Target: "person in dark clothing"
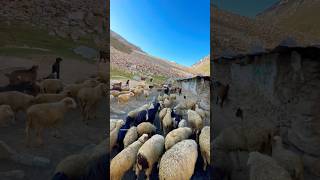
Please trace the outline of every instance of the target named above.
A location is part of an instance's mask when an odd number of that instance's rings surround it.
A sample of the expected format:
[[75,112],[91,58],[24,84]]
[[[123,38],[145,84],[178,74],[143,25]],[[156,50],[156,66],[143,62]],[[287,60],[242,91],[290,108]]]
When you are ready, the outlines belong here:
[[164,91],[165,94],[169,95],[169,87],[167,86]]
[[153,78],[151,78],[150,81],[151,83],[153,80]]
[[131,80],[127,80],[126,85],[127,86],[129,87],[129,81]]
[[60,63],[62,60],[62,58],[58,57],[57,59],[56,57],[56,61],[52,66],[52,73],[51,71],[52,74],[56,73],[56,78],[59,79],[60,79]]
[[179,88],[179,96],[180,96],[182,92],[182,88]]

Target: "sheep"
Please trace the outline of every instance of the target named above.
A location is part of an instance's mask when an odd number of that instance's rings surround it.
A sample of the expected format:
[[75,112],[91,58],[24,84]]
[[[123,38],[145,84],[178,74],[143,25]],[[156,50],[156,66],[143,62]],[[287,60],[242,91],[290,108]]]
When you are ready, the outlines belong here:
[[148,90],[144,90],[144,93],[143,91],[144,96],[146,99],[150,96],[150,92]]
[[25,94],[17,91],[11,91],[7,92],[1,92],[0,95],[0,104],[6,104],[10,106],[15,113],[16,113],[21,110],[22,111],[26,111],[28,107],[32,105],[34,102],[34,97],[30,95]]
[[77,98],[78,93],[82,88],[87,87],[96,87],[97,85],[95,80],[87,80],[82,83],[80,84],[69,84],[64,87],[63,91],[69,91],[71,93],[71,97],[73,98]]
[[164,108],[159,112],[159,116],[160,120],[162,120],[166,114],[167,113],[167,109],[169,108]]
[[282,167],[271,157],[266,155],[264,155],[258,152],[251,152],[248,159],[247,164],[250,168],[250,180],[291,180],[290,174]]
[[164,102],[164,107],[169,108],[171,106],[172,102],[168,99],[164,99],[163,104]]
[[110,119],[110,132],[115,128],[118,121],[124,121],[121,119]]
[[124,148],[125,148],[131,144],[138,139],[138,135],[137,128],[138,127],[132,126],[127,132],[124,138],[123,142]]
[[167,112],[163,119],[162,120],[162,127],[164,136],[168,135],[166,134],[170,132],[173,127],[173,121],[171,115],[172,110],[169,108],[168,107]]
[[160,135],[156,134],[158,135],[154,135],[142,145],[138,152],[137,156],[136,171],[136,176],[139,177],[139,175],[140,171],[144,170],[148,180],[150,179],[151,172],[154,164],[157,163],[164,151],[164,137]]
[[290,174],[293,180],[302,180],[304,179],[303,174],[304,176],[304,168],[303,164],[302,157],[288,150],[283,147],[282,140],[280,136],[275,136],[274,138],[275,142],[272,148],[272,157],[277,161],[279,165],[286,169]]
[[187,127],[187,121],[184,119],[183,119],[179,122],[178,127],[178,128],[185,127]]
[[128,115],[128,116],[132,118],[136,118],[139,112],[145,110],[149,109],[152,104],[150,103],[148,104],[146,104],[129,112]]
[[192,132],[191,128],[187,127],[183,127],[181,128],[175,129],[171,131],[166,135],[165,140],[165,149],[167,150],[171,148],[172,146],[181,141],[185,139],[189,138],[192,133]]
[[104,91],[104,84],[102,83],[95,87],[85,87],[79,90],[77,97],[78,97],[79,105],[80,109],[83,119],[82,118],[83,121],[91,119],[90,115],[92,115],[95,120],[96,118],[96,109],[99,101],[103,95]]
[[218,86],[217,93],[216,104],[218,104],[220,98],[220,105],[222,109],[223,105],[223,104],[228,95],[229,88],[229,84],[226,85],[220,84],[220,86]]
[[136,162],[137,156],[138,151],[143,144],[148,140],[148,136],[147,134],[143,134],[139,139],[124,149],[113,158],[110,163],[110,180],[121,180],[124,174],[133,167],[135,168],[134,166]]
[[152,124],[149,122],[144,122],[140,123],[137,127],[137,131],[139,136],[141,136],[143,134],[148,134],[149,136],[154,134],[156,131],[156,127]]
[[131,92],[128,94],[123,94],[119,95],[117,99],[118,99],[118,104],[124,104],[128,103],[128,102],[131,96],[132,97],[135,95]]
[[37,77],[37,72],[39,67],[38,65],[34,65],[29,69],[17,70],[12,72],[9,74],[5,74],[5,76],[9,78],[9,81],[11,85],[20,84],[18,83],[26,82],[30,83],[28,82],[34,83],[36,81]]
[[162,180],[166,180],[187,179],[191,179],[192,176],[194,172],[195,166],[196,161],[198,157],[197,147],[197,143],[193,140],[184,140],[176,144],[167,151],[165,152],[160,161],[159,166],[159,179]]
[[52,93],[48,93],[40,94],[35,97],[34,102],[37,104],[44,103],[57,102],[67,97],[71,97],[71,92],[67,91],[64,91],[58,94]]
[[206,127],[202,128],[201,133],[199,136],[199,143],[201,155],[203,159],[204,164],[203,169],[205,171],[208,163],[209,165],[210,163],[210,127],[208,126],[204,126]]
[[80,153],[78,154],[73,154],[68,156],[59,162],[57,166],[56,167],[54,174],[59,173],[64,173],[68,178],[69,179],[79,179],[85,174],[87,165],[90,157],[89,154],[84,153]]
[[203,120],[206,118],[206,114],[204,110],[198,107],[200,106],[197,104],[195,106],[195,111],[200,115]]
[[61,80],[59,79],[47,79],[43,80],[40,84],[42,94],[43,93],[58,93],[63,90],[63,84]]
[[[35,129],[38,140],[38,144],[42,145],[43,143],[42,136],[42,132],[44,128],[53,127],[57,128],[57,124],[64,119],[64,114],[70,109],[75,109],[76,105],[75,101],[71,98],[67,97],[58,102],[50,103],[36,104],[31,106],[27,111],[27,123],[25,131],[26,132],[27,146],[30,142],[30,131],[31,129]],[[55,135],[57,138],[57,131]]]
[[9,122],[13,124],[15,123],[15,117],[14,113],[12,109],[9,105],[0,105],[0,127],[5,127],[9,125]]
[[198,143],[198,136],[200,132],[203,127],[203,121],[201,117],[197,112],[192,110],[188,110],[187,112],[188,116],[188,122],[190,126],[193,130],[193,132],[196,136],[197,141]]
[[251,152],[256,151],[263,152],[267,152],[267,150],[271,149],[270,137],[272,137],[272,133],[269,129],[264,127],[250,126],[245,126],[235,125],[225,128],[214,140],[214,148],[222,150],[228,152],[234,152],[236,153],[235,160],[238,165],[239,165],[239,158],[237,152],[238,151],[246,151]]
[[123,120],[118,120],[116,123],[116,127],[111,130],[113,131],[110,131],[110,150],[111,150],[115,147],[117,140],[119,131],[121,127],[125,124]]

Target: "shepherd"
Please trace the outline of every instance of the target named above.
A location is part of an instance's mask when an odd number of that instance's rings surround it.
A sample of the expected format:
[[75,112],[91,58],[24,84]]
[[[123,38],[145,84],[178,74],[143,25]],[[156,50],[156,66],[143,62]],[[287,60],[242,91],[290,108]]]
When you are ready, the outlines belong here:
[[55,62],[52,66],[52,74],[56,74],[56,78],[59,79],[60,79],[60,63],[62,60],[62,58],[58,57]]

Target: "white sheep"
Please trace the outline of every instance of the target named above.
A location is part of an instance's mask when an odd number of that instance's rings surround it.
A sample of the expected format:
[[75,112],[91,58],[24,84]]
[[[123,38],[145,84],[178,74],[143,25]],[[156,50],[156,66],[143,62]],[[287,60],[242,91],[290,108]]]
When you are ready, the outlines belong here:
[[178,127],[178,128],[185,127],[189,126],[187,125],[187,121],[184,119],[183,119],[179,122]]
[[167,151],[165,152],[160,161],[159,170],[159,179],[162,180],[168,180],[187,179],[191,179],[192,176],[194,172],[196,161],[198,157],[197,144],[194,140],[191,140],[187,139],[189,140],[184,140],[176,144]]
[[204,164],[203,169],[205,171],[208,163],[209,165],[210,163],[210,128],[209,126],[205,126],[201,131],[201,134],[199,136],[199,143],[201,155],[203,159]]
[[196,136],[197,141],[198,143],[198,136],[200,132],[203,127],[203,121],[200,115],[195,111],[189,109],[187,112],[188,116],[188,123],[192,129]]
[[96,112],[97,106],[101,98],[104,94],[104,84],[100,83],[98,86],[94,87],[85,87],[81,89],[78,93],[77,98],[78,96],[80,110],[82,114],[83,118],[83,121],[88,120],[92,118],[91,116],[93,116],[94,119],[96,119]]
[[274,138],[275,142],[273,146],[272,147],[272,157],[277,161],[279,165],[286,169],[290,174],[293,180],[302,180],[304,179],[303,174],[304,176],[304,168],[303,164],[302,157],[288,150],[283,147],[282,140],[280,136],[275,136]]
[[16,113],[21,110],[24,111],[26,111],[34,102],[34,97],[30,95],[25,94],[17,91],[10,91],[6,92],[1,92],[0,95],[0,104],[6,104],[10,106],[15,113]]
[[275,161],[272,157],[265,155],[262,154],[258,152],[251,152],[248,159],[247,164],[250,168],[250,180],[291,180],[291,178],[288,172]]
[[124,149],[113,158],[110,163],[110,180],[121,180],[125,173],[133,167],[134,167],[135,163],[136,163],[137,155],[138,151],[143,144],[148,140],[148,136],[147,134],[143,134],[139,139]]
[[116,127],[111,131],[110,132],[110,150],[111,150],[115,147],[118,137],[118,135],[120,128],[126,123],[122,120],[118,120],[116,123]]
[[192,132],[191,128],[187,127],[181,127],[183,128],[178,128],[171,131],[166,135],[165,140],[165,149],[167,150],[171,148],[174,145],[179,142],[188,138],[189,138],[192,133]]
[[144,170],[148,180],[150,179],[151,172],[154,164],[157,163],[164,151],[164,137],[160,135],[156,134],[157,135],[154,135],[142,145],[138,152],[137,157],[136,170],[136,174],[138,178],[140,171]]
[[169,108],[168,107],[166,114],[162,120],[162,128],[164,136],[165,136],[172,130],[173,126],[173,121],[171,115],[172,110]]
[[[76,105],[75,101],[71,98],[67,97],[58,102],[51,103],[47,103],[32,105],[27,111],[27,121],[26,130],[27,144],[29,144],[30,140],[30,129],[35,129],[37,136],[39,145],[43,144],[42,136],[42,132],[44,128],[53,127],[57,128],[59,124],[64,118],[65,113],[70,109],[75,109]],[[56,137],[57,135],[57,130],[55,135]]]
[[125,148],[131,144],[138,139],[138,136],[137,127],[133,126],[131,127],[130,127],[125,136],[123,140],[124,148]]
[[121,94],[117,97],[118,101],[118,104],[124,104],[128,103],[129,99],[134,96],[134,93],[131,92],[127,94]]
[[137,127],[137,131],[139,136],[141,136],[143,134],[148,134],[149,136],[153,135],[156,131],[156,127],[152,124],[149,122],[144,122],[140,123]]
[[58,93],[63,90],[63,84],[61,80],[59,79],[47,79],[43,80],[40,84],[41,92],[44,93]]
[[68,91],[64,91],[58,94],[54,93],[47,93],[39,94],[35,97],[34,102],[37,104],[44,103],[57,102],[67,97],[71,97],[71,93]]
[[15,115],[12,109],[9,105],[0,105],[0,127],[5,127],[9,125],[9,123],[10,123],[14,124],[15,122]]

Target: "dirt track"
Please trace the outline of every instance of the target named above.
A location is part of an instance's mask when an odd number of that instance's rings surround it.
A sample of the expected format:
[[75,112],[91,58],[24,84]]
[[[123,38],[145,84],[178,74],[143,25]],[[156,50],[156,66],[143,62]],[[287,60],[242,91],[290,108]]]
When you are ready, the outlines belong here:
[[[28,149],[25,145],[25,114],[20,112],[16,124],[9,127],[0,128],[0,140],[4,141],[13,149],[20,153],[25,153],[30,155],[41,156],[50,159],[51,163],[49,167],[44,168],[40,168],[18,164],[10,161],[0,160],[0,172],[19,169],[25,171],[26,175],[26,180],[32,180],[37,179],[42,180],[51,179],[55,167],[60,160],[69,155],[79,152],[85,147],[91,144],[97,144],[102,140],[106,131],[106,112],[107,106],[105,97],[100,102],[97,113],[97,119],[90,121],[88,126],[83,123],[81,119],[80,113],[78,108],[75,110],[67,113],[65,118],[60,127],[61,127],[60,133],[61,139],[53,138],[51,129],[44,129],[44,147],[38,147],[34,146]],[[50,67],[51,63],[55,61],[55,57],[37,56],[31,59],[26,59],[0,56],[0,62],[1,66],[0,75],[0,86],[7,85],[7,81],[3,73],[7,72],[17,67],[30,67],[34,64],[40,65],[39,73],[39,77],[47,76],[51,69]],[[64,59],[61,66],[61,78],[66,84],[89,76],[96,73],[96,66],[87,62],[68,59]]]
[[[110,103],[112,108],[113,108],[119,111],[124,111],[127,113],[123,115],[118,115],[114,113],[110,113],[110,118],[119,119],[125,119],[128,112],[149,102],[155,97],[157,97],[159,93],[154,91],[153,91],[150,96],[147,100],[143,98],[136,100],[135,99],[131,101],[126,105],[122,106],[118,105],[117,102],[114,101]],[[210,179],[210,168],[209,168],[204,172],[202,169],[202,159],[200,154],[200,150],[198,150],[198,157],[196,165],[195,172],[192,178],[192,180],[206,180]],[[123,178],[127,180],[134,180],[135,178],[135,173],[132,171],[128,172],[127,172]],[[158,172],[155,165],[152,171],[152,173],[150,179],[155,180],[159,179],[158,176]],[[159,116],[157,115],[154,123],[157,128],[157,132],[158,134],[162,134],[161,130],[160,132]],[[112,158],[118,153],[117,149],[114,149],[111,154],[111,158]],[[140,173],[140,175],[138,179],[145,179],[144,177],[144,173]],[[182,97],[178,97],[178,99],[182,99],[184,97],[180,96]],[[210,121],[209,120],[204,124],[208,125],[210,125],[206,123]]]

